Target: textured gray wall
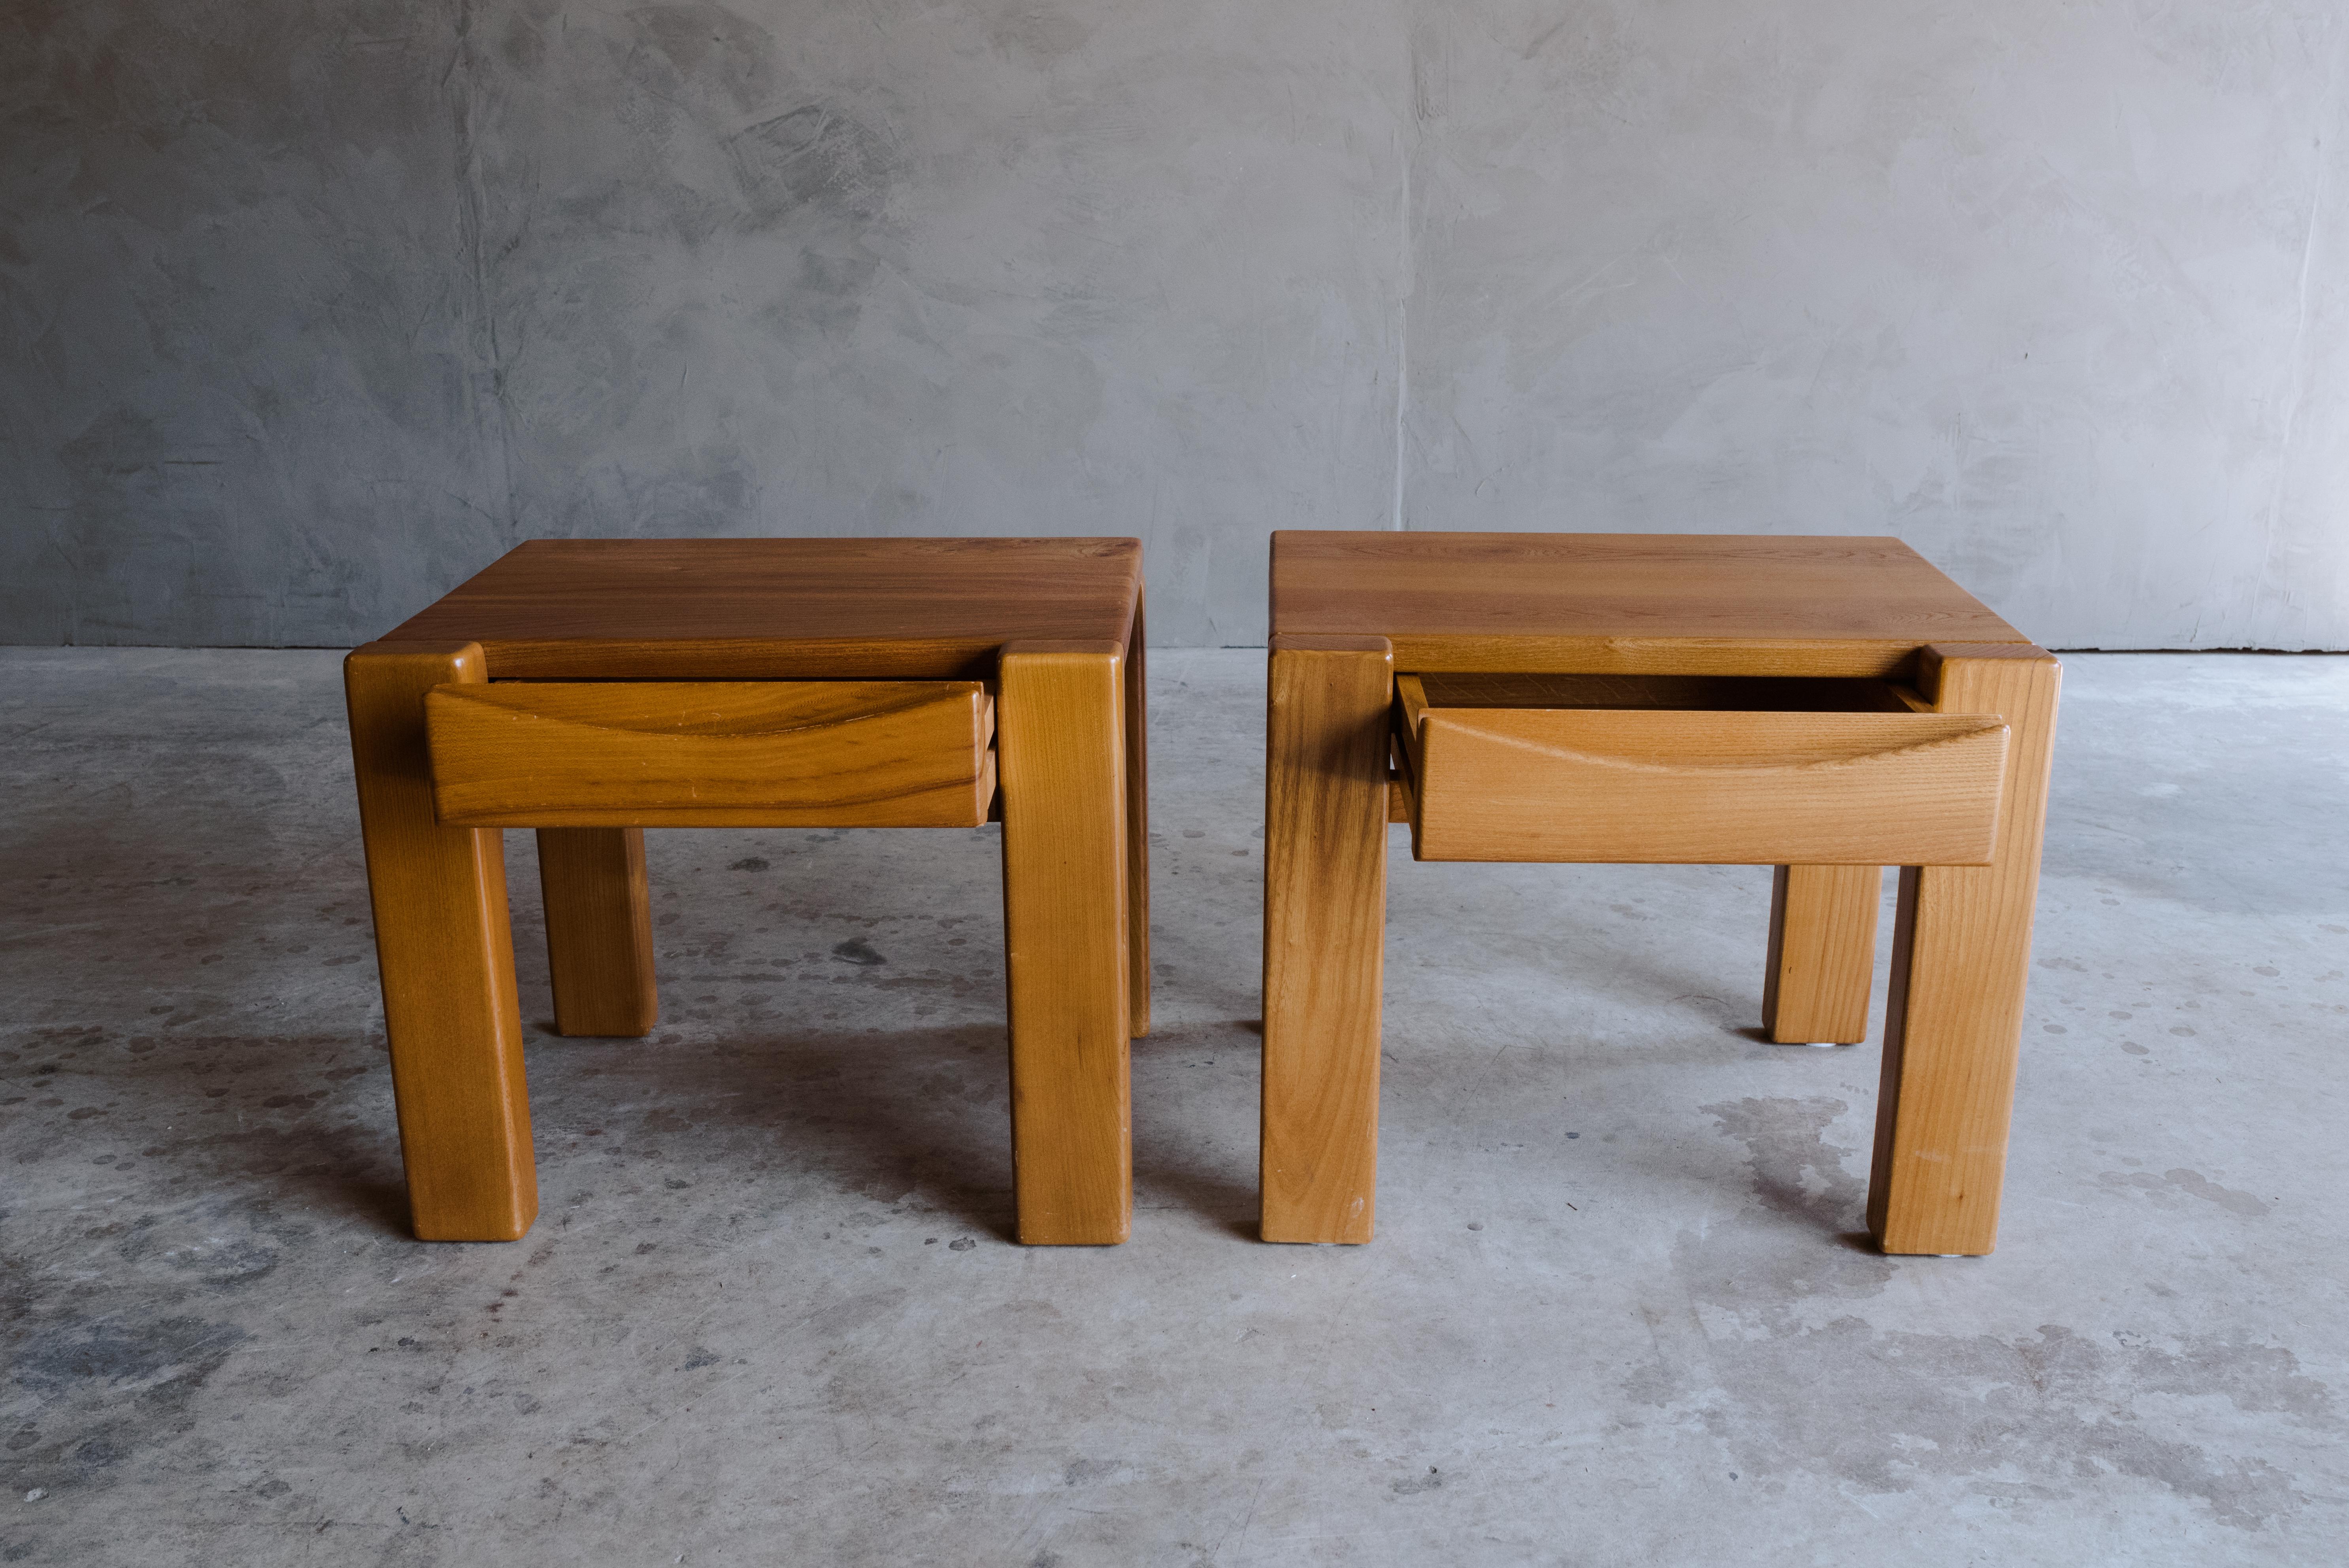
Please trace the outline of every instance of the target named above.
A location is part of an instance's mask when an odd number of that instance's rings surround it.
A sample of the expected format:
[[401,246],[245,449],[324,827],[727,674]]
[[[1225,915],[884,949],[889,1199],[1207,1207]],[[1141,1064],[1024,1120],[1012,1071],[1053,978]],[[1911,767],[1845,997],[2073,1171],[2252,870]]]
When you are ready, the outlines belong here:
[[1265,532],[1297,526],[1898,532],[2042,640],[2060,645],[2349,645],[2349,195],[2337,172],[2349,8],[2333,0],[765,0],[601,7],[410,0],[315,7],[281,0],[19,0],[0,11],[0,628],[13,641],[343,644],[382,630],[522,538],[574,533],[1123,532],[1148,542],[1156,641],[1232,645],[1262,637]]

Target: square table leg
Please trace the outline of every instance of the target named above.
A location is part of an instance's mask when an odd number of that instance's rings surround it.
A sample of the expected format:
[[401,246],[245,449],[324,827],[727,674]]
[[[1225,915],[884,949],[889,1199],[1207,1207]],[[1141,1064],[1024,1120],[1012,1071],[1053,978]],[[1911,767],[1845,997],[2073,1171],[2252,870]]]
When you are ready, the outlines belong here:
[[440,827],[436,820],[425,734],[424,696],[436,685],[485,681],[485,663],[479,645],[376,643],[353,651],[345,665],[352,745],[400,1135],[416,1235],[422,1240],[511,1241],[527,1231],[537,1212],[537,1196],[500,831]]
[[1130,1006],[1128,858],[1130,851],[1123,645],[1116,643],[1032,642],[1007,645],[1000,664],[997,741],[1001,792],[1014,1159],[1019,1240],[1027,1244],[1103,1244],[1125,1241],[1131,1219]]
[[557,1034],[567,1037],[644,1037],[657,1024],[658,1008],[642,829],[555,828],[538,830],[536,837]]
[[1970,645],[1926,649],[1919,686],[1942,713],[2002,713],[2010,726],[2004,789],[1993,862],[1986,867],[1909,866],[1901,871],[1868,1220],[1870,1231],[1889,1253],[1982,1254],[1994,1248],[2023,1016],[2060,675],[2054,657],[2028,645]]
[[1268,713],[1260,1235],[1267,1242],[1361,1243],[1371,1240],[1374,1222],[1392,658],[1385,638],[1282,636],[1272,639]]
[[1883,872],[1880,866],[1798,865],[1775,868],[1762,1026],[1775,1042],[1785,1044],[1856,1044],[1865,1040]]

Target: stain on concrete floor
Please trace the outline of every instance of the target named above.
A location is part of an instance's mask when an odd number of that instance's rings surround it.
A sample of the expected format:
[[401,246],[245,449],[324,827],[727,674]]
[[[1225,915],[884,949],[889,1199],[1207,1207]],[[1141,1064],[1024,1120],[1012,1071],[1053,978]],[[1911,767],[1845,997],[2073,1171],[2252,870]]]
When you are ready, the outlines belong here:
[[[1260,654],[1154,655],[1156,1034],[1134,1046],[1136,1226],[1124,1248],[1026,1251],[1010,1243],[997,841],[981,832],[653,834],[664,1014],[645,1042],[552,1037],[527,834],[509,836],[543,1212],[513,1245],[420,1245],[409,1239],[332,655],[14,650],[6,655],[0,923],[0,1562],[264,1564],[815,1561],[843,1563],[2334,1563],[2344,1517],[2342,1087],[2349,883],[2317,810],[2349,733],[2349,673],[2333,660],[2073,657],[2002,1249],[1986,1260],[1885,1259],[1861,1235],[1877,1050],[1779,1050],[1754,1040],[1768,876],[1757,869],[1393,865],[1380,1236],[1370,1248],[1270,1248],[1253,1242]],[[2149,796],[2147,773],[2187,756],[2192,779]]]

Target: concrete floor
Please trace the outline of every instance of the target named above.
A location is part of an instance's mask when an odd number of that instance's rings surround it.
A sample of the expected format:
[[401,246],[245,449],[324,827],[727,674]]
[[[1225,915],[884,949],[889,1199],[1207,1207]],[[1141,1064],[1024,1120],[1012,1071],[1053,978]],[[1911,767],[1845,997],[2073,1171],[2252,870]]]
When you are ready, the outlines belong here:
[[[654,834],[665,1022],[650,1042],[531,1041],[543,1217],[514,1245],[421,1245],[408,1239],[334,655],[315,653],[13,650],[0,659],[5,888],[0,1101],[6,1350],[0,1562],[90,1563],[1588,1564],[2339,1563],[2349,1538],[2349,1346],[2342,1287],[2349,970],[2349,659],[2077,655],[2071,657],[2002,1248],[1985,1260],[1886,1260],[1859,1231],[1878,1053],[1768,1047],[1755,1040],[1768,878],[1763,869],[1417,866],[1394,835],[1381,1234],[1365,1249],[1268,1247],[1254,1242],[1262,655],[1154,655],[1157,1032],[1134,1048],[1137,1223],[1123,1249],[1027,1251],[1010,1243],[994,831]],[[511,834],[525,1018],[548,1015],[528,834]]]

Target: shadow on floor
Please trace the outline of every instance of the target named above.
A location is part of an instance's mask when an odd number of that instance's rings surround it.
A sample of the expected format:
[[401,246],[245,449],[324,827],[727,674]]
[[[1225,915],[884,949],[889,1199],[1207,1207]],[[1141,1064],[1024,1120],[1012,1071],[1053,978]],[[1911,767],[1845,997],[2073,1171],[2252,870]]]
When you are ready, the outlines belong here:
[[[999,1026],[971,1026],[893,1031],[752,1034],[673,1044],[533,1037],[526,1047],[543,1204],[550,1209],[583,1188],[609,1192],[608,1161],[618,1161],[631,1177],[755,1184],[762,1207],[817,1199],[824,1190],[886,1205],[912,1204],[1007,1242],[1016,1239],[1005,1036]],[[355,1036],[155,1037],[136,1057],[104,1065],[107,1096],[138,1102],[174,1126],[146,1154],[148,1180],[213,1191],[234,1189],[291,1209],[337,1210],[388,1234],[407,1235],[409,1225],[387,1061],[380,1044]],[[1149,1123],[1137,1130],[1134,1147],[1137,1202],[1187,1209],[1254,1237],[1254,1183],[1199,1151],[1185,1126]],[[1136,1055],[1198,1047],[1196,1038],[1163,1035],[1136,1042]]]

